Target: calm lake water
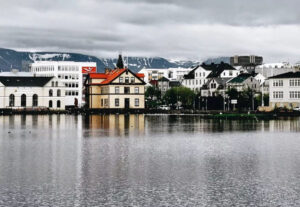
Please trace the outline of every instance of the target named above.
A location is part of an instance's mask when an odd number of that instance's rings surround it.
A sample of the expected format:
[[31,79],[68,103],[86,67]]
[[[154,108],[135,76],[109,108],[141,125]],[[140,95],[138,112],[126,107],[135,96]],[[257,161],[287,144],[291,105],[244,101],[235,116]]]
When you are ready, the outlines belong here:
[[140,115],[105,115],[83,116],[61,115],[43,116],[0,116],[0,206],[144,206],[291,206],[300,206],[300,118],[266,121],[228,121],[204,120],[196,116]]

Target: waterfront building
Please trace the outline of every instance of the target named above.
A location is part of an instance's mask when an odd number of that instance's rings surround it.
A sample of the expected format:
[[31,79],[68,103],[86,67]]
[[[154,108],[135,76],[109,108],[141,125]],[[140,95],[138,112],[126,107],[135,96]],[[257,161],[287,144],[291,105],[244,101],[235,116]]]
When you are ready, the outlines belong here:
[[243,73],[232,79],[227,82],[227,88],[233,88],[237,89],[238,92],[242,92],[244,90],[249,88],[250,89],[256,92],[259,92],[260,90],[260,85],[261,85],[259,80],[255,78],[257,75],[258,74]]
[[88,106],[91,109],[145,109],[145,82],[143,81],[144,75],[139,73],[136,74],[127,68],[117,68],[112,70],[106,69],[105,73],[96,73],[88,74],[88,76],[85,83],[86,87]]
[[141,73],[145,75],[144,81],[147,83],[151,82],[153,80],[158,80],[163,77],[164,77],[170,80],[171,81],[180,81],[182,80],[184,75],[188,74],[193,68],[170,68],[166,69],[143,69],[138,72]]
[[225,78],[213,77],[209,79],[208,79],[207,83],[202,86],[201,91],[201,96],[206,97],[221,95],[224,96],[226,91],[226,83],[232,78]]
[[87,74],[92,73],[97,73],[97,67],[95,62],[83,62],[61,61],[36,61],[30,65],[30,70],[33,74],[37,76],[52,77],[57,77],[64,84],[66,88],[65,92],[66,100],[65,102],[66,106],[76,106],[80,107],[84,106],[85,102],[85,97],[83,91],[84,90],[83,86],[83,82]]
[[156,85],[159,90],[164,94],[165,92],[171,88],[176,87],[182,86],[180,85],[182,84],[178,81],[173,81],[168,79],[168,78],[163,77],[158,80]]
[[63,83],[57,78],[53,77],[37,77],[26,75],[28,76],[0,76],[0,108],[25,109],[38,109],[45,108],[57,110],[65,110],[65,87]]
[[[196,67],[188,74],[184,76],[184,78],[182,82],[182,85],[191,89],[198,92],[203,89],[208,87],[210,86],[206,84],[212,79],[215,78],[228,80],[237,76],[241,73],[240,72],[230,65],[222,62],[223,63],[218,64],[214,64],[214,63],[207,65],[208,64],[203,64]],[[203,88],[201,88],[205,85],[207,85]]]
[[284,107],[291,108],[300,107],[300,73],[299,71],[297,72],[290,72],[274,76],[269,78],[269,91],[270,97],[269,106],[273,107]]

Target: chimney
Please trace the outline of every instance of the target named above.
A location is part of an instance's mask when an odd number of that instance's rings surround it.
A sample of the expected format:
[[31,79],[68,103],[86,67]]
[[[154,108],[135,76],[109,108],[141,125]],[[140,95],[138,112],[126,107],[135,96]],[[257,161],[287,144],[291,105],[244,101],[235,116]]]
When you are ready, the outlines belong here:
[[107,68],[105,68],[105,74],[107,74],[111,72],[111,69]]

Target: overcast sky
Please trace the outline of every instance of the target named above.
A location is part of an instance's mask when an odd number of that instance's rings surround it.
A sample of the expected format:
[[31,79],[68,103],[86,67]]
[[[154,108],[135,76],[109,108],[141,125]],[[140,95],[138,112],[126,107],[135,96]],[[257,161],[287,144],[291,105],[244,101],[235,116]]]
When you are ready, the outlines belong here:
[[21,0],[0,0],[0,47],[29,51],[56,51],[77,52],[94,55],[100,57],[115,57],[120,50],[124,55],[137,56],[160,56],[165,58],[203,60],[209,57],[256,54],[264,56],[265,62],[284,61],[296,62],[300,60],[300,0],[294,0]]

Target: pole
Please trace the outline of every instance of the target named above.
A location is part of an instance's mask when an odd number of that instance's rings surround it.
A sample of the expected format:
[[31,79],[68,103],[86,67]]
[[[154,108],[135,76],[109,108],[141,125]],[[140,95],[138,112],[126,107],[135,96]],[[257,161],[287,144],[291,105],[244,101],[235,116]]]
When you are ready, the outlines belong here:
[[[262,84],[262,107],[264,107],[264,81]],[[263,66],[262,68],[262,74],[264,78],[263,71]]]

